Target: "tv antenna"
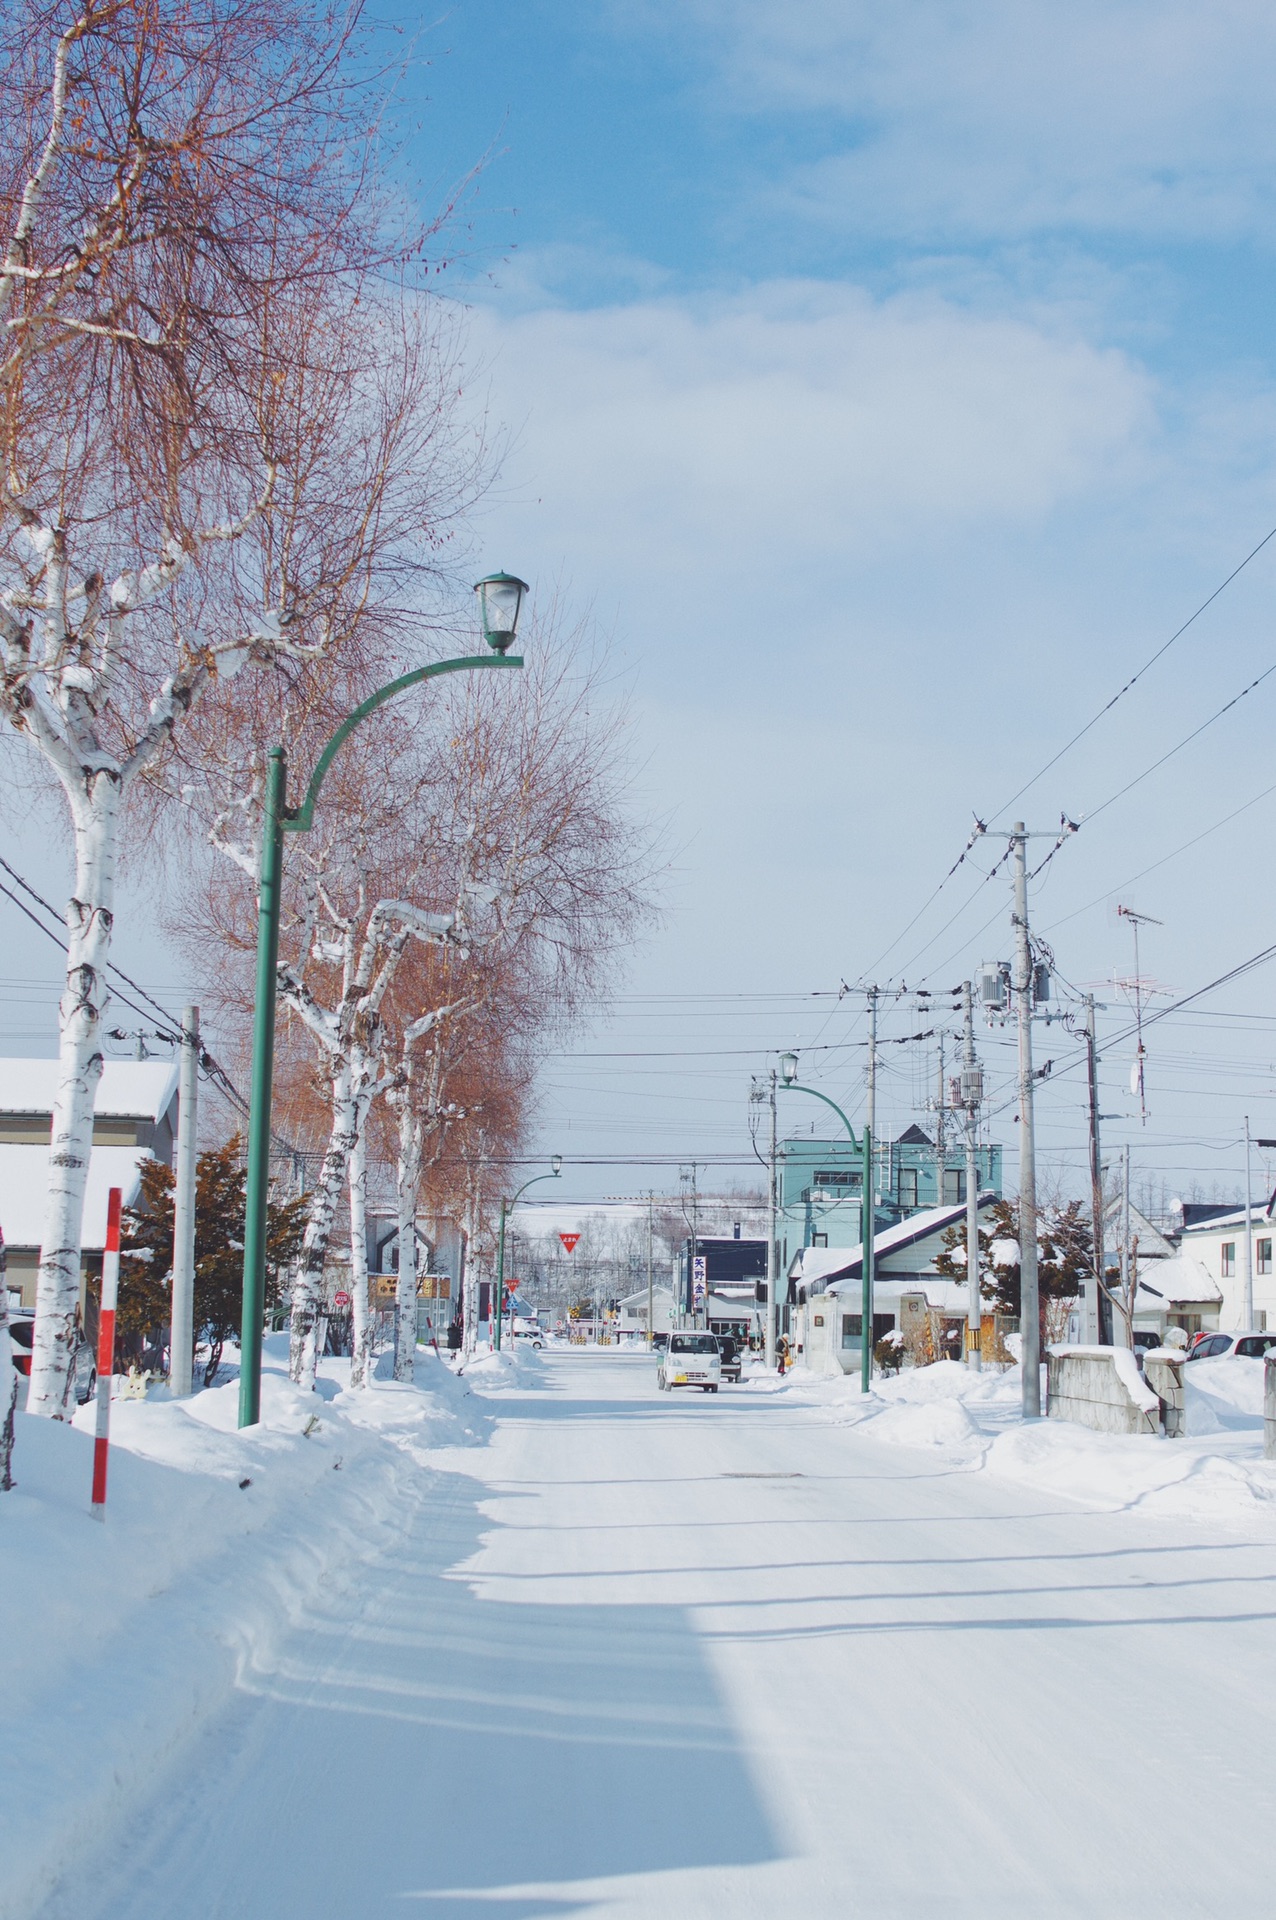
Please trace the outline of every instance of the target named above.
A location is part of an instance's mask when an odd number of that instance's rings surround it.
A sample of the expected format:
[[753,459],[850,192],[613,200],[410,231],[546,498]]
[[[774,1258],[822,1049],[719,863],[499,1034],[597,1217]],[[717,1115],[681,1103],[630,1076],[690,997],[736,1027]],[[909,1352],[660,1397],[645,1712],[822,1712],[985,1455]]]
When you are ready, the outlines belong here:
[[1144,981],[1140,971],[1139,942],[1139,927],[1149,924],[1159,926],[1165,923],[1118,903],[1116,913],[1131,923],[1134,945],[1134,975],[1131,981],[1119,980],[1117,984],[1131,994],[1134,1008],[1137,1040],[1136,1057],[1131,1071],[1130,1090],[1139,1096],[1141,1124],[1145,1126],[1148,1117],[1145,1094],[1145,1066],[1146,1052],[1143,1039],[1142,1024],[1143,999],[1145,991],[1158,991],[1151,981]]

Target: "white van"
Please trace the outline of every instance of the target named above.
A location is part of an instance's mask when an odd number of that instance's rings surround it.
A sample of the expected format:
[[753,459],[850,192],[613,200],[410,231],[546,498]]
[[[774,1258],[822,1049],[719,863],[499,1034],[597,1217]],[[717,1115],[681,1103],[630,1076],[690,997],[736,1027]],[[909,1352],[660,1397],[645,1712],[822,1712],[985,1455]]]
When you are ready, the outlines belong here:
[[663,1392],[678,1386],[696,1386],[707,1392],[718,1392],[721,1374],[721,1355],[716,1337],[712,1333],[693,1331],[674,1331],[670,1335],[658,1362],[658,1385]]

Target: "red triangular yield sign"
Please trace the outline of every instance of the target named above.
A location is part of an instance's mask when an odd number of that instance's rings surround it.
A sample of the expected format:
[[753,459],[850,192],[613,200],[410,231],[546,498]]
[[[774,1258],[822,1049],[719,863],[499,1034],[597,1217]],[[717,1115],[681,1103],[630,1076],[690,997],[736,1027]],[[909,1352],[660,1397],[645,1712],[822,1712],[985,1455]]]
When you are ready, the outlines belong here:
[[573,1252],[581,1237],[579,1233],[560,1233],[558,1237],[569,1254]]

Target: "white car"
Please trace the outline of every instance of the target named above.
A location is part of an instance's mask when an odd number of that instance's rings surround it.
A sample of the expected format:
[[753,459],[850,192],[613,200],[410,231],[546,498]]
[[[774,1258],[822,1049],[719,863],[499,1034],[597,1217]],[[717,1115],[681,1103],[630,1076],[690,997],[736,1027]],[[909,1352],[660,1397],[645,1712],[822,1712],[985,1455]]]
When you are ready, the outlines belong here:
[[1261,1332],[1250,1329],[1227,1334],[1205,1333],[1198,1335],[1185,1357],[1189,1360],[1232,1356],[1237,1357],[1262,1358],[1270,1350],[1276,1347],[1276,1332]]
[[686,1331],[671,1333],[658,1362],[658,1384],[661,1391],[669,1391],[678,1386],[696,1386],[707,1392],[718,1392],[721,1374],[721,1355],[716,1336],[706,1332]]

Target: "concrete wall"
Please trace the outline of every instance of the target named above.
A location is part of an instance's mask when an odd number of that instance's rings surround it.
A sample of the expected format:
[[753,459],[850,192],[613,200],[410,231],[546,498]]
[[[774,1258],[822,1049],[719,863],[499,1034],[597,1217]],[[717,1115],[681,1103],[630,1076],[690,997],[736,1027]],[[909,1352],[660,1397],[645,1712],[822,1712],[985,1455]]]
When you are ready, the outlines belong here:
[[1153,1351],[1145,1356],[1144,1375],[1147,1384],[1161,1401],[1163,1428],[1166,1438],[1183,1437],[1186,1432],[1186,1418],[1183,1379],[1183,1358]]
[[1099,1431],[1129,1434],[1140,1433],[1158,1435],[1161,1430],[1161,1409],[1158,1397],[1139,1377],[1134,1356],[1118,1348],[1052,1348],[1048,1353],[1048,1417],[1070,1420]]

